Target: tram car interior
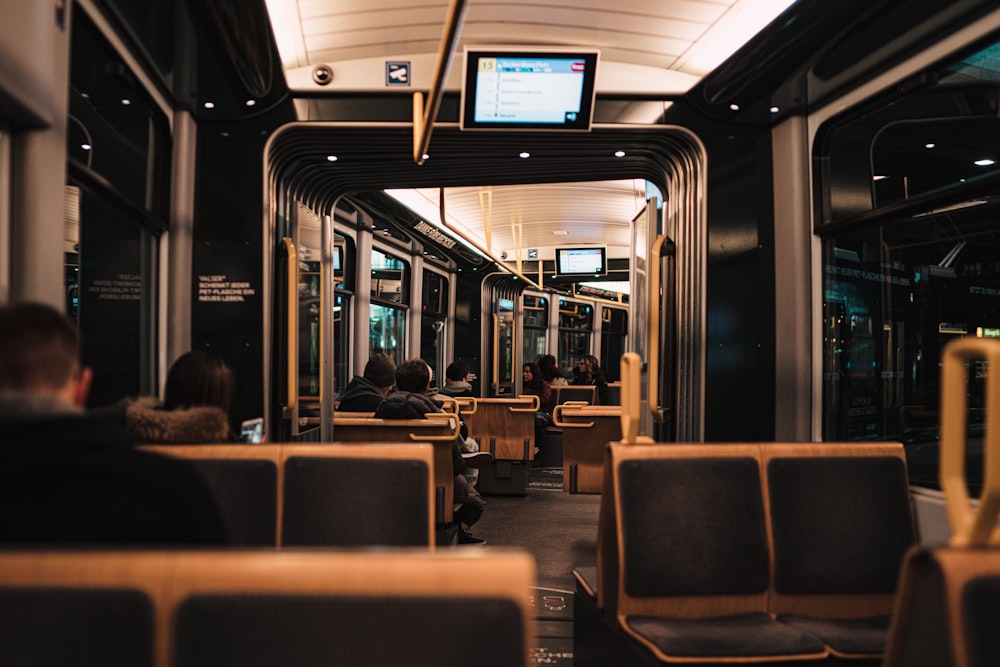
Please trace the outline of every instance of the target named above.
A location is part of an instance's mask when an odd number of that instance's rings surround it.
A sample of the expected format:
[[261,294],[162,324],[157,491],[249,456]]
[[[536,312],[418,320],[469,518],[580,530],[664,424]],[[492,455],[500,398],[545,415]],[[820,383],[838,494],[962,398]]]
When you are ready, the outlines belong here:
[[[1000,8],[990,0],[641,0],[626,6],[586,0],[517,4],[467,0],[44,0],[0,2],[0,314],[32,301],[56,310],[78,337],[80,406],[51,405],[5,364],[57,357],[0,347],[0,432],[59,416],[128,429],[127,411],[142,397],[164,416],[171,365],[191,350],[222,361],[233,386],[223,409],[231,437],[156,443],[127,432],[128,451],[196,474],[227,538],[195,549],[62,534],[38,520],[24,539],[24,518],[74,503],[64,495],[96,479],[55,485],[46,504],[0,493],[0,665],[400,664],[559,665],[1000,665],[997,509],[1000,505],[1000,351]],[[351,386],[389,393],[418,359],[435,409],[397,419],[339,406]],[[10,489],[29,475],[10,464]],[[20,456],[34,442],[10,442]]]

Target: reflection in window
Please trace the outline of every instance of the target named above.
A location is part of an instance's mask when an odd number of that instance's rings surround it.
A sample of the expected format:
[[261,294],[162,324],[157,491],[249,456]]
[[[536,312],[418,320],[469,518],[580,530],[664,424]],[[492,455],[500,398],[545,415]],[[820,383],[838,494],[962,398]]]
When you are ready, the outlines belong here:
[[443,275],[424,269],[422,281],[422,297],[420,355],[432,368],[432,384],[442,387],[444,383],[444,372],[449,362],[444,356],[444,330],[447,317],[448,281]]
[[593,309],[591,305],[584,303],[565,300],[560,300],[559,311],[559,335],[558,360],[560,368],[570,371],[578,366],[582,357],[591,353],[591,340],[593,328]]
[[373,249],[371,253],[371,299],[391,303],[408,303],[408,264],[403,261],[392,256]]
[[524,363],[534,361],[546,354],[547,346],[548,304],[548,299],[541,296],[525,294],[523,298],[524,308],[524,321],[523,325],[524,333],[523,359]]
[[370,307],[369,324],[369,358],[373,355],[379,353],[385,353],[392,357],[398,364],[403,362],[405,334],[405,310],[388,306],[384,306],[372,303]]

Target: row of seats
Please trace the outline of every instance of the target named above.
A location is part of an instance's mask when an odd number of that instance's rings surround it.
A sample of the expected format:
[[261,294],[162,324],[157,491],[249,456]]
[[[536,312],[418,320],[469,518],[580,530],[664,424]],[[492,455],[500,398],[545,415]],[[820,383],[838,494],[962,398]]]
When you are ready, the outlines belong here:
[[893,443],[608,445],[605,456],[605,477],[599,529],[597,569],[578,569],[574,637],[575,664],[696,664],[849,662],[876,665],[882,658],[902,556],[916,542],[903,447]]
[[428,443],[367,443],[363,445],[331,444],[254,444],[143,446],[142,449],[189,460],[204,478],[224,520],[232,544],[250,546],[365,546],[372,545],[433,547],[435,540],[435,514],[444,514],[445,490],[452,491],[451,476],[443,489],[434,479],[434,447]]
[[473,553],[386,550],[346,552],[246,551],[210,552],[32,551],[0,552],[0,664],[15,666],[75,667],[88,666],[158,667],[285,667],[291,665],[335,665],[343,667],[370,667],[374,665],[511,667],[526,666],[534,622],[530,607],[530,587],[535,585],[535,564],[529,553],[477,550]]

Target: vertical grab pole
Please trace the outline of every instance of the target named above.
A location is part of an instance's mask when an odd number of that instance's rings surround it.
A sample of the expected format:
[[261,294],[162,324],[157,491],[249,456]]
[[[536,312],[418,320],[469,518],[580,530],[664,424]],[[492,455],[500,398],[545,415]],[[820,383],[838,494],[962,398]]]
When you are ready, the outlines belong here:
[[296,416],[295,412],[297,407],[298,389],[298,279],[298,268],[297,251],[291,238],[284,236],[282,240],[288,259],[287,284],[287,299],[288,303],[286,316],[287,324],[287,392],[285,412],[285,416],[294,420]]
[[649,332],[648,343],[648,406],[654,421],[658,423],[662,421],[658,393],[659,385],[660,313],[659,302],[661,286],[661,251],[666,239],[666,235],[658,235],[651,246],[647,266],[649,274],[648,297]]

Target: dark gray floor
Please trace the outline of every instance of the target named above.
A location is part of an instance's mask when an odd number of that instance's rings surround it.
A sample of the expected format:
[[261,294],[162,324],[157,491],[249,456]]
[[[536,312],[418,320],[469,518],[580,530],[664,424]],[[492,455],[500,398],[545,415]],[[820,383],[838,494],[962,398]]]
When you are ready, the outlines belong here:
[[576,566],[596,566],[596,539],[600,496],[571,494],[562,491],[561,468],[534,468],[529,473],[529,488],[526,496],[485,495],[487,504],[482,519],[471,529],[473,534],[487,540],[487,547],[511,547],[525,549],[534,555],[537,567],[537,587],[532,590],[532,601],[536,614],[536,633],[531,654],[531,664],[572,665],[572,620],[574,580],[571,573]]

